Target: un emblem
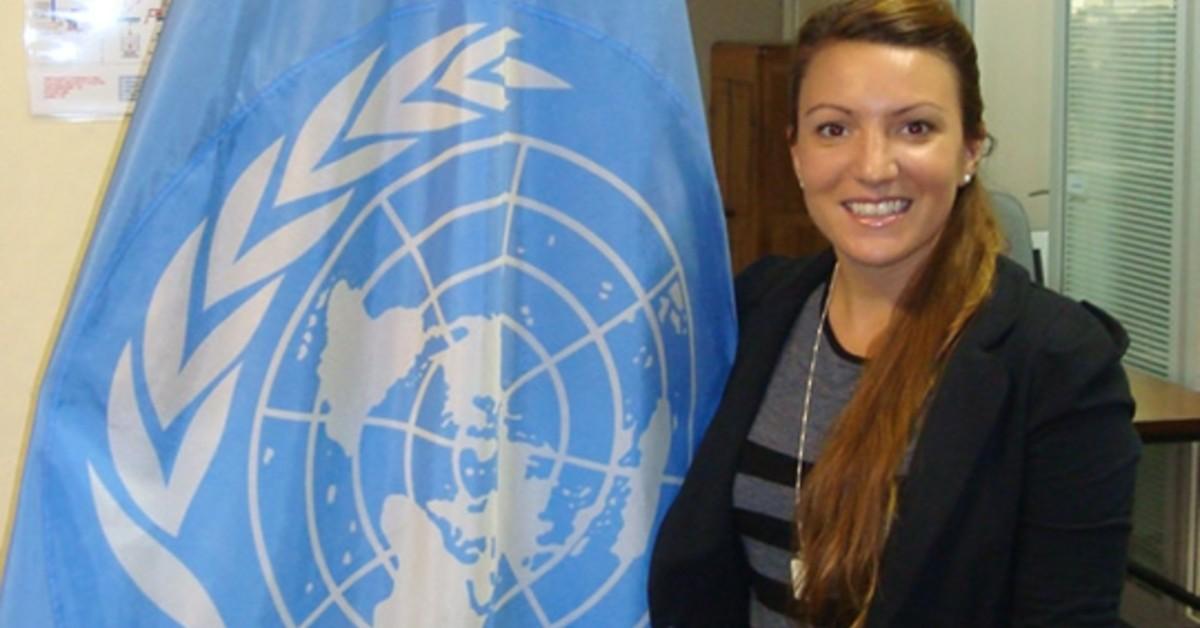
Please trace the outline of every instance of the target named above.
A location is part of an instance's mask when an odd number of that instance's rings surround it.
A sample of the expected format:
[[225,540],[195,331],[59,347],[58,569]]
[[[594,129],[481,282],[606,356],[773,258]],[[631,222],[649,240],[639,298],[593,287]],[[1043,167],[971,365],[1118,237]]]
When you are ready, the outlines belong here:
[[[631,625],[644,621],[645,570],[652,530],[678,486],[699,433],[697,410],[722,373],[697,373],[698,355],[727,355],[729,346],[699,344],[693,331],[695,251],[681,251],[677,236],[688,233],[686,178],[643,157],[682,140],[647,122],[646,108],[677,106],[654,75],[588,33],[535,12],[509,14],[499,29],[476,19],[453,23],[427,7],[388,16],[288,75],[180,180],[176,198],[197,198],[232,163],[218,209],[204,208],[150,285],[142,344],[126,340],[116,356],[106,423],[113,468],[89,462],[92,493],[104,538],[141,592],[178,623],[220,625],[231,611],[270,598],[275,616],[258,620],[287,625],[510,626]],[[244,557],[260,577],[226,580],[207,559],[208,526],[227,530],[225,554]],[[227,490],[244,484],[243,498]]]
[[[562,625],[578,619],[607,597],[647,549],[648,524],[660,497],[673,420],[671,398],[686,400],[690,335],[680,273],[668,242],[651,230],[642,246],[666,263],[649,285],[628,266],[629,243],[607,242],[602,226],[587,225],[587,212],[536,197],[549,181],[570,181],[572,195],[620,200],[605,205],[652,229],[655,220],[645,203],[603,167],[562,147],[524,137],[506,135],[454,147],[427,165],[422,176],[396,182],[374,199],[337,246],[282,337],[257,425],[255,493],[260,513],[285,512],[305,523],[292,529],[258,521],[266,548],[289,548],[286,561],[293,565],[297,548],[307,546],[316,571],[299,573],[267,565],[281,590],[303,590],[313,595],[289,597],[286,611],[300,623],[329,611],[375,625],[477,625],[490,614],[510,625]],[[429,194],[462,172],[502,172],[492,187],[454,207],[429,207]],[[353,603],[356,588],[388,591],[372,608]],[[280,504],[279,495],[304,495],[304,502]]]

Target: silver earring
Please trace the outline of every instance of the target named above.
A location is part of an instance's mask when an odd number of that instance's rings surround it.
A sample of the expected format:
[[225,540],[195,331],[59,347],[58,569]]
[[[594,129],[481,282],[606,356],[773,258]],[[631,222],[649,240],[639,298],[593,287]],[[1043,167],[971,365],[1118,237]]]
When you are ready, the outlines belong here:
[[805,185],[802,179],[797,178],[797,183],[798,181],[799,188],[804,189]]
[[973,178],[973,174],[969,173],[968,173],[963,176],[962,184],[965,186],[969,184],[970,184]]

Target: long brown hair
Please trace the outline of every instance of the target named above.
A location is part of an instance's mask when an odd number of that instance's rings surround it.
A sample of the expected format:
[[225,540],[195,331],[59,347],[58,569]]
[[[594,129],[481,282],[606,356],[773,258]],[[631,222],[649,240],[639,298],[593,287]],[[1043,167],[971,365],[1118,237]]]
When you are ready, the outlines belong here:
[[[896,475],[919,424],[927,402],[944,369],[949,352],[967,321],[990,293],[996,258],[1003,245],[984,190],[977,178],[959,189],[949,219],[925,266],[910,279],[881,337],[900,341],[881,343],[865,367],[856,391],[836,421],[818,461],[806,478],[797,508],[798,539],[807,567],[807,579],[800,596],[803,613],[823,623],[862,625],[877,584],[880,563],[891,521],[896,514],[898,489]],[[986,135],[975,48],[970,35],[947,2],[940,0],[843,0],[815,13],[800,30],[796,50],[792,103],[795,109],[807,64],[824,45],[848,40],[927,49],[947,59],[956,69],[965,141],[983,141]]]

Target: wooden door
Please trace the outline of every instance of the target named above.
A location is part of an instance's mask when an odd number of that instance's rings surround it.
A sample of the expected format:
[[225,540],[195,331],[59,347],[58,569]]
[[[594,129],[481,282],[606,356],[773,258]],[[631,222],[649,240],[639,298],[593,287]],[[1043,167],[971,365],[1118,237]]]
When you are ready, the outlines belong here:
[[807,255],[825,248],[828,244],[809,220],[792,168],[786,135],[790,112],[790,50],[788,46],[728,43],[720,42],[713,47],[710,110],[709,114],[714,160],[727,218],[733,269],[739,271],[754,260],[768,254]]

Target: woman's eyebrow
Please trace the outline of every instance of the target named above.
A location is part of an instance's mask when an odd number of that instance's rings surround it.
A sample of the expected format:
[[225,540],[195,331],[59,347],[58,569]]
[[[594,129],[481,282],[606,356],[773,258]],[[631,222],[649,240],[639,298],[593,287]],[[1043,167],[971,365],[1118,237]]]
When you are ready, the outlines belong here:
[[[944,111],[943,107],[931,101],[923,101],[907,105],[889,112],[889,115],[903,115],[918,109],[927,107],[935,110],[940,113]],[[848,115],[854,112],[850,109],[843,106],[830,103],[818,103],[803,111],[803,115],[809,115],[821,109],[828,108]]]
[[804,111],[802,115],[809,115],[814,112],[823,108],[830,108],[845,114],[851,114],[852,112],[850,109],[842,106],[828,103],[819,103]]
[[902,107],[893,111],[891,115],[903,115],[924,107],[935,109],[939,113],[944,111],[943,107],[931,101],[923,101]]

